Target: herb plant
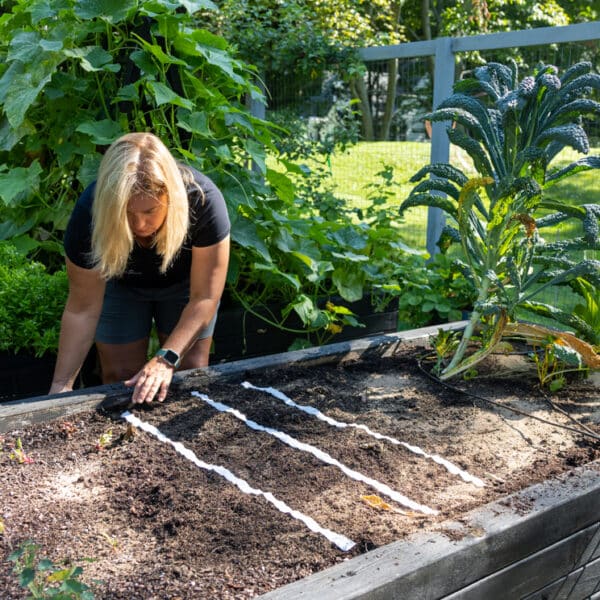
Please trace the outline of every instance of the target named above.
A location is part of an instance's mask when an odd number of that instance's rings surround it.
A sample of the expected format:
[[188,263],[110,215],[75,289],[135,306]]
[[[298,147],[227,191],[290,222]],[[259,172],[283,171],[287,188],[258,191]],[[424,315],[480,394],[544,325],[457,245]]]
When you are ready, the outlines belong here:
[[[551,163],[563,147],[569,146],[583,154],[589,153],[588,137],[579,123],[581,115],[598,115],[600,104],[586,97],[592,89],[600,89],[600,76],[591,72],[591,64],[581,61],[559,77],[554,66],[539,65],[532,76],[524,77],[519,83],[517,66],[491,63],[476,69],[473,77],[456,83],[453,94],[426,117],[433,121],[450,121],[460,126],[447,128],[449,139],[469,154],[479,175],[471,178],[451,164],[431,164],[419,171],[411,180],[417,184],[401,207],[402,211],[417,205],[435,206],[444,210],[453,220],[443,237],[446,242],[458,241],[462,249],[463,271],[478,292],[473,311],[456,351],[441,372],[441,378],[446,379],[468,369],[492,350],[501,339],[509,324],[514,324],[518,308],[535,309],[535,301],[544,289],[578,279],[594,289],[597,298],[600,286],[600,261],[579,258],[583,250],[600,248],[599,224],[600,212],[598,205],[571,206],[568,201],[544,200],[544,190],[562,179],[581,171],[600,167],[600,157],[586,156],[561,169],[551,169]],[[579,221],[583,235],[547,244],[540,234],[540,228],[571,219]],[[467,349],[476,328],[483,327],[481,348],[468,356]]]
[[64,268],[51,274],[40,262],[30,260],[9,243],[0,241],[0,350],[14,352],[23,351],[34,354],[39,357],[57,351],[61,317],[68,291],[68,283]]

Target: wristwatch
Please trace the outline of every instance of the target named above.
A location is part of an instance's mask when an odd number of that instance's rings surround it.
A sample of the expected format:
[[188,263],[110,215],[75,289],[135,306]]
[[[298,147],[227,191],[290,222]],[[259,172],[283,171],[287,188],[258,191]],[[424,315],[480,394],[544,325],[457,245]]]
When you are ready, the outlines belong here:
[[156,356],[169,365],[175,369],[179,368],[181,363],[181,359],[178,353],[170,349],[161,348],[156,352]]

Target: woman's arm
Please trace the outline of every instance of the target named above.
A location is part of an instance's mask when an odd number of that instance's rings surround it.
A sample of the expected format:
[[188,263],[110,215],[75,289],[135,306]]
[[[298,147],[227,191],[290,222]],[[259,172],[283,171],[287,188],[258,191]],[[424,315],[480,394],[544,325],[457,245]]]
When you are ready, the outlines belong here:
[[[229,259],[230,238],[228,236],[216,244],[206,247],[193,247],[190,280],[190,298],[182,313],[176,326],[163,345],[176,352],[182,357],[190,346],[196,341],[198,333],[210,323],[217,309],[225,284]],[[132,398],[133,402],[151,402],[155,396],[159,402],[165,399],[173,374],[173,369],[157,357],[153,357],[133,378],[124,383],[135,387]]]
[[69,281],[69,293],[62,317],[58,353],[52,385],[49,393],[58,393],[72,390],[77,375],[93,342],[96,328],[102,307],[104,294],[105,282],[95,270],[81,268],[66,258],[66,268]]

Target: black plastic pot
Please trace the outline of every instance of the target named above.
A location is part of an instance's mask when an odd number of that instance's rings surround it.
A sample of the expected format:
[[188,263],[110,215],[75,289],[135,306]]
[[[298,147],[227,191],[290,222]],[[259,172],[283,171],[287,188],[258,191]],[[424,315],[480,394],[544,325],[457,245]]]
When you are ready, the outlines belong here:
[[[214,347],[211,356],[211,363],[224,362],[288,351],[291,345],[298,339],[306,340],[312,346],[318,345],[315,336],[287,331],[270,324],[261,318],[239,306],[227,306],[222,303],[219,313],[214,335]],[[347,326],[339,333],[328,339],[327,344],[398,331],[398,317],[397,302],[391,302],[383,312],[376,312],[369,298],[364,298],[356,303],[348,303],[338,298],[331,300],[336,304],[345,306],[355,314],[358,321],[364,324],[364,327],[353,327]],[[271,315],[271,321],[281,317],[281,305],[270,305],[252,309],[258,313],[266,316]],[[296,315],[291,315],[285,324],[288,328],[302,330],[302,323]]]
[[37,357],[23,352],[15,353],[3,350],[0,354],[0,402],[40,395],[47,394],[52,380],[56,357],[54,354],[48,354],[41,357]]

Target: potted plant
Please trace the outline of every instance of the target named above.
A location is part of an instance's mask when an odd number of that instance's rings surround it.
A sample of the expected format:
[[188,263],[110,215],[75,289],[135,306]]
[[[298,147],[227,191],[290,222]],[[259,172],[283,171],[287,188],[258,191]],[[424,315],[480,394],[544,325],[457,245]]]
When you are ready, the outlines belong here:
[[[568,201],[547,200],[544,195],[546,189],[565,178],[581,171],[600,167],[600,157],[585,156],[564,168],[551,168],[552,162],[567,145],[584,154],[589,152],[588,137],[579,123],[582,115],[599,113],[600,104],[587,97],[592,89],[600,89],[600,76],[591,72],[591,63],[579,62],[559,77],[555,66],[539,64],[534,74],[519,81],[516,63],[506,64],[490,63],[475,69],[473,77],[457,82],[452,95],[441,103],[428,117],[431,121],[449,121],[461,127],[447,127],[450,141],[469,153],[478,176],[470,177],[452,164],[431,164],[420,170],[411,180],[417,184],[401,207],[401,212],[417,204],[442,208],[453,221],[442,236],[441,247],[458,241],[462,249],[461,268],[477,290],[477,296],[469,322],[448,363],[442,363],[441,378],[446,379],[465,371],[491,352],[504,335],[520,333],[539,342],[549,337],[558,347],[582,358],[588,366],[600,367],[600,359],[584,338],[593,328],[585,325],[586,309],[571,318],[569,325],[576,326],[573,335],[540,327],[520,326],[517,320],[518,311],[526,310],[551,315],[559,315],[557,307],[539,304],[539,295],[549,287],[571,282],[575,292],[594,290],[597,298],[600,285],[600,261],[581,258],[583,250],[600,248],[599,226],[600,210],[597,204],[574,206]],[[548,243],[540,234],[541,229],[568,220],[580,221],[582,234]],[[480,328],[479,347],[475,353],[467,352]]]

